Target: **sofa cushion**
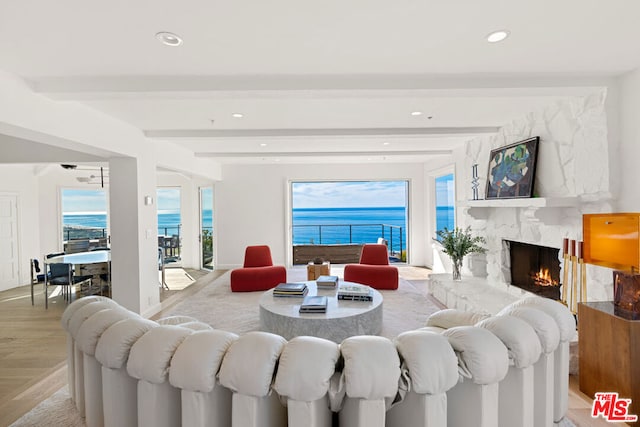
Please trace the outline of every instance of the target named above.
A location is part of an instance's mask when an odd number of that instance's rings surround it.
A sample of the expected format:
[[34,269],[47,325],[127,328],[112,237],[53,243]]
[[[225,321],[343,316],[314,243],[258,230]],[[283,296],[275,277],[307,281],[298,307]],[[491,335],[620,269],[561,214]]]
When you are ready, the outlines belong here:
[[496,383],[502,380],[508,372],[509,360],[507,349],[497,337],[486,329],[472,326],[460,326],[448,329],[442,333],[448,339],[458,358],[459,371],[462,376],[469,378],[476,384],[483,385]]
[[249,332],[234,342],[227,351],[222,363],[219,374],[220,384],[238,393],[258,397],[263,397],[269,394],[278,359],[287,341],[281,336],[265,332]]
[[548,354],[554,351],[558,347],[560,340],[560,334],[557,324],[551,316],[540,310],[535,308],[524,306],[515,307],[509,306],[498,313],[498,316],[504,315],[508,315],[519,318],[527,322],[535,331],[539,339],[543,353]]
[[122,320],[113,324],[102,333],[96,347],[95,354],[95,358],[105,367],[113,369],[120,369],[125,366],[129,356],[131,348],[139,338],[151,329],[159,326],[156,322],[140,317],[134,317]]
[[411,382],[411,389],[420,394],[435,394],[444,393],[455,385],[459,379],[458,370],[458,361],[456,355],[447,338],[438,333],[417,330],[402,333],[395,340],[396,347],[403,360],[403,367],[407,369]]
[[326,395],[329,389],[330,380],[335,371],[335,367],[340,355],[339,345],[325,339],[307,336],[294,337],[287,343],[280,356],[277,375],[274,388],[279,395],[298,401],[310,402],[321,398]]
[[155,384],[161,384],[167,381],[169,370],[170,362],[177,348],[187,336],[193,333],[190,329],[172,325],[162,325],[151,329],[138,339],[132,346],[127,364],[127,371],[130,376],[139,379]]
[[68,331],[69,322],[74,313],[83,306],[93,302],[102,301],[111,301],[115,307],[119,305],[109,298],[101,296],[85,296],[87,297],[80,298],[72,302],[64,311],[61,318],[61,324],[64,330]]
[[445,329],[458,326],[472,326],[480,321],[489,317],[489,315],[468,311],[464,311],[456,309],[445,309],[434,313],[429,316],[426,323],[426,326],[433,326]]
[[346,396],[371,400],[387,398],[393,398],[397,393],[400,374],[400,360],[395,345],[387,338],[376,336],[363,336],[350,337],[344,340],[341,345],[341,352],[344,359],[344,377],[346,388]]
[[507,349],[509,355],[510,363],[517,368],[523,369],[532,365],[537,362],[540,357],[542,350],[540,342],[534,329],[525,321],[516,317],[506,315],[490,317],[480,322],[475,326],[487,329],[500,339]]
[[108,309],[114,307],[114,305],[106,301],[95,301],[81,307],[74,313],[69,321],[68,326],[68,331],[71,336],[75,339],[78,331],[84,322],[90,317],[102,310]]
[[223,359],[230,345],[239,338],[236,334],[219,330],[202,330],[187,336],[176,350],[170,363],[169,378],[170,383],[175,387],[191,391],[208,393],[214,389],[218,372]]
[[525,306],[540,309],[552,317],[556,322],[558,326],[560,335],[560,341],[569,341],[576,337],[576,323],[575,318],[568,308],[558,301],[552,300],[548,298],[536,297],[528,297],[515,302],[511,305],[518,307],[519,306]]
[[115,323],[123,319],[137,316],[138,315],[119,306],[115,306],[114,308],[102,310],[85,320],[80,327],[76,335],[76,344],[83,353],[93,356],[99,339],[106,329]]

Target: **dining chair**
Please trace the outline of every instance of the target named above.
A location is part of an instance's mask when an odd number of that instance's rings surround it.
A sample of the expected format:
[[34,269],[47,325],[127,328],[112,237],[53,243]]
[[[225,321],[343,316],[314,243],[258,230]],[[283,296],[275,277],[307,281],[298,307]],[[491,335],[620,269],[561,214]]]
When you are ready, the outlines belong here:
[[[71,301],[71,296],[72,286],[79,284],[82,286],[87,285],[91,288],[91,282],[92,276],[75,276],[73,273],[73,267],[71,264],[63,263],[48,263],[48,268],[49,272],[45,271],[46,277],[44,290],[45,300],[45,305],[48,309],[48,286],[60,286],[62,290],[62,294],[65,301]],[[47,260],[57,256],[66,255],[63,253],[53,253],[45,255]]]

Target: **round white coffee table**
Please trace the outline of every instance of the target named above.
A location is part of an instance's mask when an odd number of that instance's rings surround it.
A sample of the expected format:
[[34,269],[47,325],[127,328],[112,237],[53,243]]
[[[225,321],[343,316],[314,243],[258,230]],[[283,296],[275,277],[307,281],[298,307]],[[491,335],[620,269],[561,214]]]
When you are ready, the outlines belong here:
[[[377,290],[373,289],[373,300],[369,302],[363,301],[357,301],[337,300],[337,289],[317,289],[315,281],[307,281],[308,295],[324,295],[328,297],[327,309],[326,313],[299,313],[299,308],[303,299],[299,297],[273,297],[273,290],[266,291],[259,300],[261,330],[271,332],[282,336],[288,340],[296,336],[314,336],[324,338],[339,343],[346,338],[355,335],[377,335],[381,332],[383,315],[382,309],[383,297]],[[351,283],[340,280],[340,283]]]

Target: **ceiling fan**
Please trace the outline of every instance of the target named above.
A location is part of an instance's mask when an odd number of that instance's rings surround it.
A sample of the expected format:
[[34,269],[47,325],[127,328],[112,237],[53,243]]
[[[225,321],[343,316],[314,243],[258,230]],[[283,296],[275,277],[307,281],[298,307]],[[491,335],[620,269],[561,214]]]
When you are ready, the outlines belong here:
[[108,174],[108,169],[101,167],[78,167],[78,165],[72,164],[61,164],[60,166],[64,169],[68,170],[79,171],[95,171],[97,174],[91,174],[87,176],[79,176],[75,178],[79,182],[89,184],[100,184],[103,189],[105,182],[108,182],[109,175]]

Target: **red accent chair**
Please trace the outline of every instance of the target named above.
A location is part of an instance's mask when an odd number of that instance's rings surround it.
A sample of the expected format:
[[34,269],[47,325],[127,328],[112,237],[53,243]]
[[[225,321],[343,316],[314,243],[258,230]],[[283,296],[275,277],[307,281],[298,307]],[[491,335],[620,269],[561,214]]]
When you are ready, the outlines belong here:
[[386,245],[382,244],[365,244],[362,249],[360,260],[360,264],[349,264],[344,267],[344,280],[367,285],[377,289],[397,290],[398,286],[398,269],[394,266],[389,265],[389,259]]
[[230,279],[231,289],[234,292],[262,291],[270,289],[276,286],[277,284],[286,282],[286,269],[282,266],[273,266],[271,254],[269,246],[263,245],[261,246],[248,246],[245,251],[245,255],[243,268],[232,270]]

